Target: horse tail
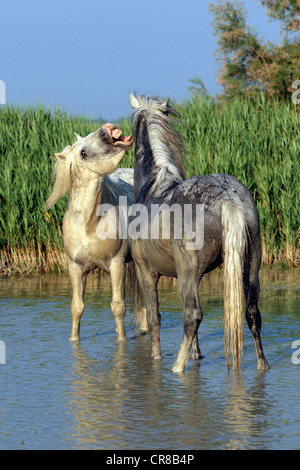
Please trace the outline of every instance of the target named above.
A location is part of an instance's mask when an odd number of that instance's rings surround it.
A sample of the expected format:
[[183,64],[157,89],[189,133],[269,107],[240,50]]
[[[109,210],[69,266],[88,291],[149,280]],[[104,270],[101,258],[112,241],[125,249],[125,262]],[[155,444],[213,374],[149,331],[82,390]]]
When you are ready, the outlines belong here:
[[222,203],[222,239],[223,251],[224,273],[224,344],[226,361],[228,369],[230,369],[230,350],[232,355],[233,369],[239,369],[243,356],[243,324],[244,314],[243,310],[244,296],[243,280],[244,278],[244,266],[248,239],[246,219],[246,215],[243,209],[239,206],[229,201]]

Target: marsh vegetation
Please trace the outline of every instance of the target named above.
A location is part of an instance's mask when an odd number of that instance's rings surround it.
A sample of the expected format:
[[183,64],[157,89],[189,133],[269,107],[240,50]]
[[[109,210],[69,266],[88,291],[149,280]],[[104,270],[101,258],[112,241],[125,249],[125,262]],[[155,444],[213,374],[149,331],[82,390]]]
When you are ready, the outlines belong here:
[[[221,104],[211,99],[199,97],[176,105],[180,115],[178,130],[184,137],[188,163],[186,177],[200,174],[227,173],[236,177],[248,187],[257,203],[261,224],[264,263],[271,264],[278,262],[299,265],[300,211],[299,118],[294,103],[265,100],[262,94],[254,98],[237,98],[228,103]],[[66,271],[65,255],[62,243],[61,224],[67,200],[67,195],[51,210],[45,211],[43,206],[50,193],[53,182],[52,177],[55,160],[54,154],[75,141],[74,131],[84,136],[102,126],[102,119],[96,122],[83,116],[69,116],[59,108],[51,110],[41,106],[22,108],[10,106],[0,107],[0,269],[2,274],[37,272]],[[129,117],[115,123],[126,135],[131,132],[131,121]],[[133,167],[134,148],[125,155],[121,167]]]

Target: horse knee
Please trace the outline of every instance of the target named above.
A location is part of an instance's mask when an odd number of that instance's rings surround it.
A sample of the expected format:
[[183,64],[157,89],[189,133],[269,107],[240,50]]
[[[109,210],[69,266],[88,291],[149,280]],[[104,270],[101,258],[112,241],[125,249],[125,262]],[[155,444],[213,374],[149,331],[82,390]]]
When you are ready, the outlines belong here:
[[184,317],[183,324],[184,331],[187,336],[194,336],[196,333],[202,320],[203,316],[201,309],[195,309],[190,313],[185,313]]
[[114,315],[116,324],[116,331],[118,339],[118,341],[126,341],[126,335],[124,323],[125,311],[125,303],[122,301],[112,301],[111,304],[111,309]]
[[80,329],[80,321],[84,311],[84,304],[83,300],[79,299],[73,299],[71,303],[72,324],[72,328],[71,332],[70,341],[79,341],[80,339],[79,331]]
[[124,318],[125,316],[125,305],[123,301],[112,301],[111,304],[111,309],[115,317]]
[[80,319],[83,314],[84,308],[85,307],[84,303],[82,299],[73,299],[71,303],[71,309],[72,317],[75,318],[73,317]]
[[150,330],[152,330],[156,328],[160,328],[161,322],[161,316],[159,312],[154,312],[154,313],[149,309],[147,309],[146,317],[148,326]]
[[246,309],[246,320],[249,327],[252,333],[260,333],[261,327],[261,316],[258,308],[257,305],[248,305]]

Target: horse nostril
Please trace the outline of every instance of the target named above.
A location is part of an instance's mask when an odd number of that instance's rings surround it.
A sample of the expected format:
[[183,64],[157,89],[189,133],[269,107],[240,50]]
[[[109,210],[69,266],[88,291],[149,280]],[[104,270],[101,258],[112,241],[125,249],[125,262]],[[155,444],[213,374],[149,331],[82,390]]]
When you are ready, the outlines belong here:
[[104,141],[109,141],[109,137],[108,133],[104,128],[100,128],[99,133],[99,137]]

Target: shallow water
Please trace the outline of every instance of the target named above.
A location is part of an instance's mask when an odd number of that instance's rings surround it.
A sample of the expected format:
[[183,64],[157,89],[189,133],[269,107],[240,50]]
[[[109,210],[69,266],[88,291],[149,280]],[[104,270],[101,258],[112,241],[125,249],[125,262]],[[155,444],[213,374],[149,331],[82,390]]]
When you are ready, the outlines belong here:
[[216,271],[205,277],[201,284],[200,296],[204,317],[199,333],[200,346],[205,357],[201,362],[189,360],[185,374],[176,376],[170,372],[182,337],[182,313],[177,298],[175,281],[163,279],[160,283],[160,299],[162,319],[161,339],[163,356],[162,362],[152,361],[149,335],[140,335],[130,313],[126,316],[127,344],[119,345],[116,341],[113,316],[110,310],[110,286],[108,278],[91,275],[88,279],[85,311],[82,322],[80,345],[68,342],[71,327],[70,310],[71,289],[68,278],[44,276],[34,278],[0,279],[1,290],[0,305],[0,339],[5,345],[5,363],[0,365],[0,449],[167,449],[171,450],[222,449],[300,449],[300,365],[292,362],[300,362],[300,343],[296,350],[292,348],[293,341],[300,340],[300,290],[298,270],[279,271],[266,269],[261,271],[261,294],[260,307],[263,317],[262,338],[266,356],[271,367],[269,372],[256,371],[256,359],[252,337],[245,324],[244,372],[227,374],[223,350],[222,285],[221,271]]

